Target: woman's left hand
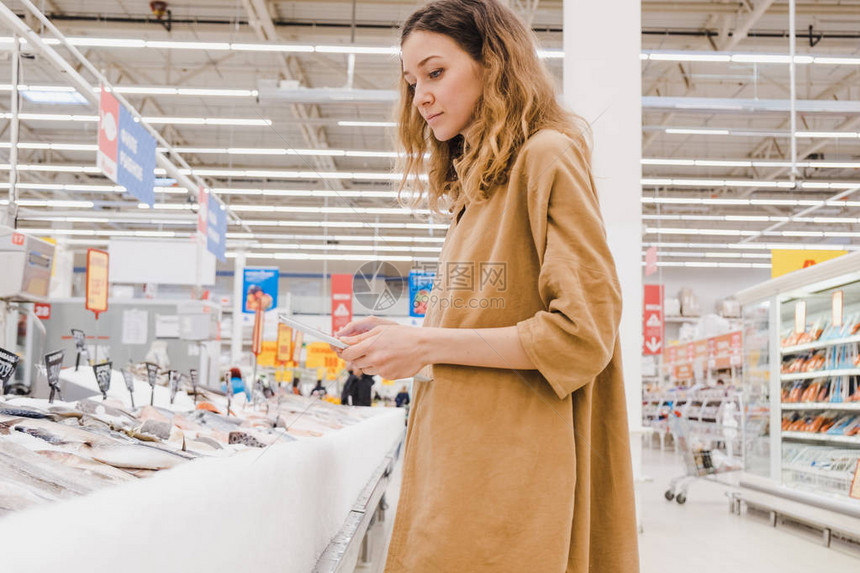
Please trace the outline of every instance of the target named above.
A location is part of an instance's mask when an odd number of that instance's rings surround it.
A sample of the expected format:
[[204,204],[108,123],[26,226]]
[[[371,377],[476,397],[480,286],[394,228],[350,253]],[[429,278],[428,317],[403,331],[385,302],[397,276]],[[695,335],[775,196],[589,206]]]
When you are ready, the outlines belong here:
[[340,356],[348,363],[358,367],[367,374],[378,374],[384,378],[392,380],[411,377],[428,364],[425,360],[426,352],[425,329],[411,326],[385,324],[377,326],[359,335],[339,337],[350,346],[340,352]]

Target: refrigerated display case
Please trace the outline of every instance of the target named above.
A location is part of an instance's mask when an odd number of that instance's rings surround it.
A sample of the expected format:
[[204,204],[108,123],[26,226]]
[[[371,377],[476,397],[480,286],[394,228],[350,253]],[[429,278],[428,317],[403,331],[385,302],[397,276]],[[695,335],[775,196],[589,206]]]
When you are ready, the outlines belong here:
[[738,293],[743,308],[744,338],[743,396],[745,405],[744,464],[747,475],[758,488],[768,483],[776,490],[792,493],[802,500],[860,516],[860,500],[851,499],[851,487],[860,459],[860,255],[859,251],[791,273]]

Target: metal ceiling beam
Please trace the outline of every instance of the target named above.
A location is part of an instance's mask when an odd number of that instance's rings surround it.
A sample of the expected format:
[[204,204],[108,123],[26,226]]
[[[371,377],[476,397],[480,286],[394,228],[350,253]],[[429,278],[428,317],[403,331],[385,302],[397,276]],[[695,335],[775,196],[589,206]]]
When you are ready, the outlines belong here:
[[733,49],[742,41],[747,37],[749,32],[752,28],[761,18],[770,7],[774,4],[774,0],[759,0],[756,4],[752,12],[747,15],[735,28],[729,38],[719,46],[721,51],[729,51]]
[[[322,116],[317,105],[293,104],[289,107],[299,123],[299,128],[307,145],[317,149],[329,147],[325,132],[321,127],[312,125],[303,121],[309,119],[317,119]],[[267,42],[276,42],[280,41],[273,21],[263,0],[241,0],[248,15],[250,24],[258,38]],[[285,79],[297,81],[301,87],[310,85],[298,61],[295,57],[284,54],[278,54],[281,72]],[[335,162],[329,157],[316,157],[312,160],[317,168],[328,170],[337,169]],[[341,183],[335,183],[336,188],[343,188]]]

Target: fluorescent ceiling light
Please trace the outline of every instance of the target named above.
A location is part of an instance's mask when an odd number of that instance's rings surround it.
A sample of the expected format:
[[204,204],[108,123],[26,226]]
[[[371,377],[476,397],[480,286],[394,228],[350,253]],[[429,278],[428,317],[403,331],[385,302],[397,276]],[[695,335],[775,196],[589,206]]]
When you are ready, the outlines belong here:
[[59,105],[85,105],[89,102],[76,91],[63,91],[45,90],[27,89],[20,92],[23,98],[32,103],[38,104]]
[[715,128],[711,129],[703,128],[665,128],[665,133],[669,134],[688,135],[729,135],[731,132],[727,129],[719,129]]
[[384,47],[355,46],[351,45],[318,45],[314,47],[314,51],[318,53],[359,54],[388,55],[395,56],[399,55],[400,51],[399,47],[394,46]]
[[234,51],[278,52],[297,53],[310,53],[314,52],[314,47],[309,45],[265,44],[234,43],[231,43],[230,48]]
[[860,250],[860,245],[850,245],[811,243],[710,243],[689,243],[667,242],[643,242],[643,247],[676,248],[714,249],[755,250],[764,250],[787,249],[810,250],[830,249],[849,250]]
[[662,197],[642,196],[642,204],[669,204],[692,205],[713,205],[732,206],[739,205],[743,206],[750,205],[766,206],[793,207],[828,206],[837,207],[860,207],[860,201],[847,201],[839,200],[833,201],[786,199],[733,199],[690,197]]
[[395,235],[333,235],[325,234],[319,235],[297,234],[272,234],[231,232],[226,234],[228,240],[288,241],[321,241],[390,243],[394,242],[421,243],[436,243],[440,244],[444,242],[444,237],[411,236]]
[[345,127],[395,127],[398,125],[396,122],[384,121],[338,121],[338,126]]
[[[649,158],[643,158],[641,161],[642,165],[672,166],[707,167],[760,167],[764,168],[791,167],[791,161],[757,160],[727,160],[693,159]],[[799,168],[849,169],[860,168],[860,161],[855,162],[849,161],[798,161],[795,165]]]
[[[713,52],[644,50],[641,55],[642,60],[660,61],[736,63],[777,64],[787,64],[791,62],[791,56],[787,54]],[[860,58],[851,56],[827,56],[795,55],[795,63],[803,65],[812,64],[837,65],[860,65]]]
[[[295,213],[328,214],[357,214],[380,215],[402,215],[406,216],[419,215],[429,215],[432,211],[425,209],[387,208],[332,207],[309,207],[293,206],[271,205],[232,205],[232,210],[238,213],[254,212]],[[159,204],[155,204],[157,209]]]
[[[25,113],[18,113],[18,119],[24,121],[62,121],[85,122],[98,122],[98,116],[94,115],[59,114]],[[1,112],[0,119],[11,119],[12,114],[8,112]]]
[[143,120],[147,123],[154,125],[166,124],[173,125],[209,125],[232,126],[272,126],[272,120],[268,119],[240,118],[210,118],[188,117],[144,117]]
[[860,138],[860,132],[846,132],[824,131],[800,131],[796,133],[797,137],[810,138],[819,138],[838,139],[843,138],[847,139]]
[[[657,261],[657,267],[680,267],[703,268],[753,268],[770,269],[772,264],[758,263],[738,263],[716,262],[688,262],[666,261]],[[642,266],[646,265],[644,260]]]
[[[358,221],[310,221],[266,219],[268,220],[242,220],[243,223],[251,227],[257,226],[274,227],[295,227],[328,228],[369,229],[369,230],[386,229],[395,229],[402,230],[406,229],[419,230],[434,230],[447,231],[448,224],[420,223],[398,223]],[[234,226],[240,223],[231,222]]]
[[365,252],[369,250],[375,252],[405,252],[428,253],[439,253],[442,246],[428,247],[417,247],[402,245],[343,245],[321,244],[297,243],[258,243],[251,246],[257,248],[272,250],[294,251],[299,250],[346,252]]
[[[141,48],[220,51],[237,51],[360,54],[388,56],[397,56],[400,51],[397,45],[371,46],[359,46],[347,44],[319,45],[286,44],[280,43],[249,43],[147,40],[138,38],[68,37],[67,41],[73,46],[100,48]],[[640,55],[640,60],[667,61],[731,62],[744,63],[783,64],[790,62],[790,56],[784,54],[678,51],[643,50]],[[795,55],[795,64],[851,65],[860,65],[860,58],[852,56],[825,56]],[[563,50],[553,49],[538,50],[538,56],[542,58],[557,59],[565,57]],[[49,45],[59,45],[60,41],[55,38],[44,38],[44,42]],[[13,40],[11,37],[0,37],[0,44],[11,44]],[[26,39],[21,39],[21,44],[27,44]]]
[[[437,261],[438,257],[417,258],[406,256],[401,256],[366,254],[345,254],[289,253],[269,253],[249,252],[245,254],[245,258],[281,260],[333,261],[374,261],[397,262],[409,262],[421,260],[430,261]],[[233,252],[227,252],[227,258],[235,258],[236,254]]]
[[[230,126],[272,126],[272,120],[268,119],[240,118],[204,118],[182,117],[144,117],[143,121],[152,125],[204,125],[209,126],[213,125]],[[57,114],[31,113],[19,113],[18,118],[23,121],[62,121],[85,122],[98,122],[98,115]],[[0,119],[11,119],[11,113],[5,112],[0,113]]]

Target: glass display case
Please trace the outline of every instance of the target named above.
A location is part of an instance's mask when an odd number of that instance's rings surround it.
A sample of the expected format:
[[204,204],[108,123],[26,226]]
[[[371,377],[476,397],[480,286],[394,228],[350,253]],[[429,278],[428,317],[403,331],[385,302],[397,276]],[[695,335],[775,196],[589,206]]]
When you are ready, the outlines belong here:
[[743,307],[743,362],[742,395],[745,406],[743,414],[743,460],[746,471],[761,476],[769,476],[771,462],[769,422],[770,414],[769,328],[770,300]]
[[743,345],[744,447],[744,468],[748,475],[766,477],[775,485],[860,508],[860,502],[850,499],[851,486],[860,460],[860,256],[858,252],[774,279],[737,294],[743,305],[744,337]]

